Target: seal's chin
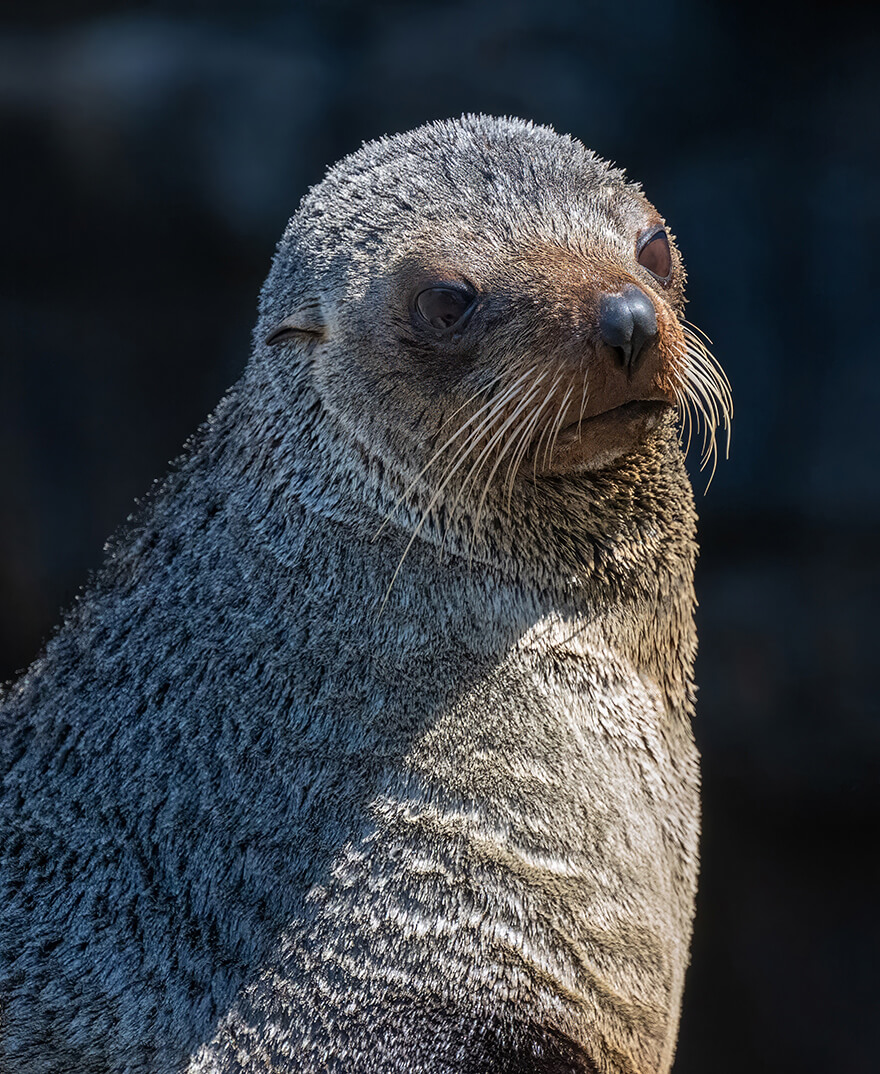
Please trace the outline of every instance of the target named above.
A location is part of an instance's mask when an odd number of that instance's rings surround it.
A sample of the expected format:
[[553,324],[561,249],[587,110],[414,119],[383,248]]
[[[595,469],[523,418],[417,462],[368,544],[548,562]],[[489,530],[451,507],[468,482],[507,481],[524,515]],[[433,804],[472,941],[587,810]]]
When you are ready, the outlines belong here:
[[567,425],[558,434],[552,455],[543,471],[556,473],[604,468],[621,456],[631,451],[661,424],[664,418],[673,412],[674,406],[666,400],[634,400]]

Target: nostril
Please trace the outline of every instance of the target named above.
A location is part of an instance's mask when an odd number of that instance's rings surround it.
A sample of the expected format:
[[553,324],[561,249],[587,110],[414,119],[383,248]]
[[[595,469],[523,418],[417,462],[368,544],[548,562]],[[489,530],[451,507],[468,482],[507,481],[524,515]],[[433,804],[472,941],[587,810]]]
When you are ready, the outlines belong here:
[[604,294],[601,299],[598,325],[600,337],[615,353],[620,363],[631,371],[637,363],[646,345],[658,335],[656,315],[653,303],[647,294],[634,284],[626,284],[619,294]]

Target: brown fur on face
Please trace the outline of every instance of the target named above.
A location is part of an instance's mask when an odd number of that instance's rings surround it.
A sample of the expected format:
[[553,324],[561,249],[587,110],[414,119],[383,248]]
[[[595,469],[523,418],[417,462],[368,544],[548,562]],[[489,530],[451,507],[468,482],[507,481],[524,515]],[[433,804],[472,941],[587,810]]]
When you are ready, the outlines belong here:
[[[684,343],[677,317],[662,288],[646,286],[647,271],[627,263],[613,247],[592,254],[560,242],[536,241],[490,258],[470,251],[404,259],[383,297],[385,304],[396,307],[412,342],[425,330],[414,307],[419,292],[433,286],[463,287],[473,294],[473,306],[460,327],[429,341],[409,365],[404,353],[400,375],[404,380],[413,367],[426,382],[439,381],[439,393],[453,395],[476,373],[497,384],[499,393],[519,382],[519,389],[484,427],[489,441],[502,426],[516,439],[515,446],[503,435],[487,451],[490,464],[506,451],[512,459],[529,460],[533,472],[555,473],[605,466],[643,440],[677,399]],[[635,371],[623,370],[614,350],[603,343],[598,329],[602,295],[619,293],[627,284],[638,286],[655,308],[659,337],[646,345]],[[466,403],[461,420],[474,416]],[[613,410],[614,418],[595,420]],[[529,408],[540,411],[532,422]]]

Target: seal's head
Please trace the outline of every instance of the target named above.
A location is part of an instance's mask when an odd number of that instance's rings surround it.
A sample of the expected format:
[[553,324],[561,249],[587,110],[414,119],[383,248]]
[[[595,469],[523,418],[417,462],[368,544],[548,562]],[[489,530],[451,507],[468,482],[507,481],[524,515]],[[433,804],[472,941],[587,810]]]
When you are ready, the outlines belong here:
[[435,488],[514,489],[519,480],[608,469],[658,436],[673,447],[675,411],[702,417],[713,451],[715,429],[728,421],[729,395],[722,375],[682,318],[685,272],[664,220],[634,184],[578,142],[551,129],[514,119],[467,116],[366,145],[339,164],[307,195],[284,235],[262,299],[258,341],[280,384],[308,375],[324,406],[360,445],[412,480],[427,473]]

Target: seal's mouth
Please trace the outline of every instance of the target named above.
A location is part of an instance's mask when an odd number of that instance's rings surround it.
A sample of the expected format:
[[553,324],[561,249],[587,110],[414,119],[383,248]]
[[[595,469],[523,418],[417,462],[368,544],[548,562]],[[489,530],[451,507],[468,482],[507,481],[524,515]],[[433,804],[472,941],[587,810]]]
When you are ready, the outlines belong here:
[[603,468],[636,448],[658,429],[666,417],[674,412],[675,406],[669,399],[632,399],[607,409],[569,422],[563,426],[555,439],[552,453],[541,453],[539,441],[536,457],[538,472],[549,473],[573,472]]
[[666,400],[633,400],[593,415],[579,419],[563,427],[558,435],[557,444],[562,445],[575,442],[585,435],[594,436],[602,427],[609,430],[618,429],[623,433],[628,426],[637,426],[647,432],[661,421],[662,417],[675,409],[673,404]]

